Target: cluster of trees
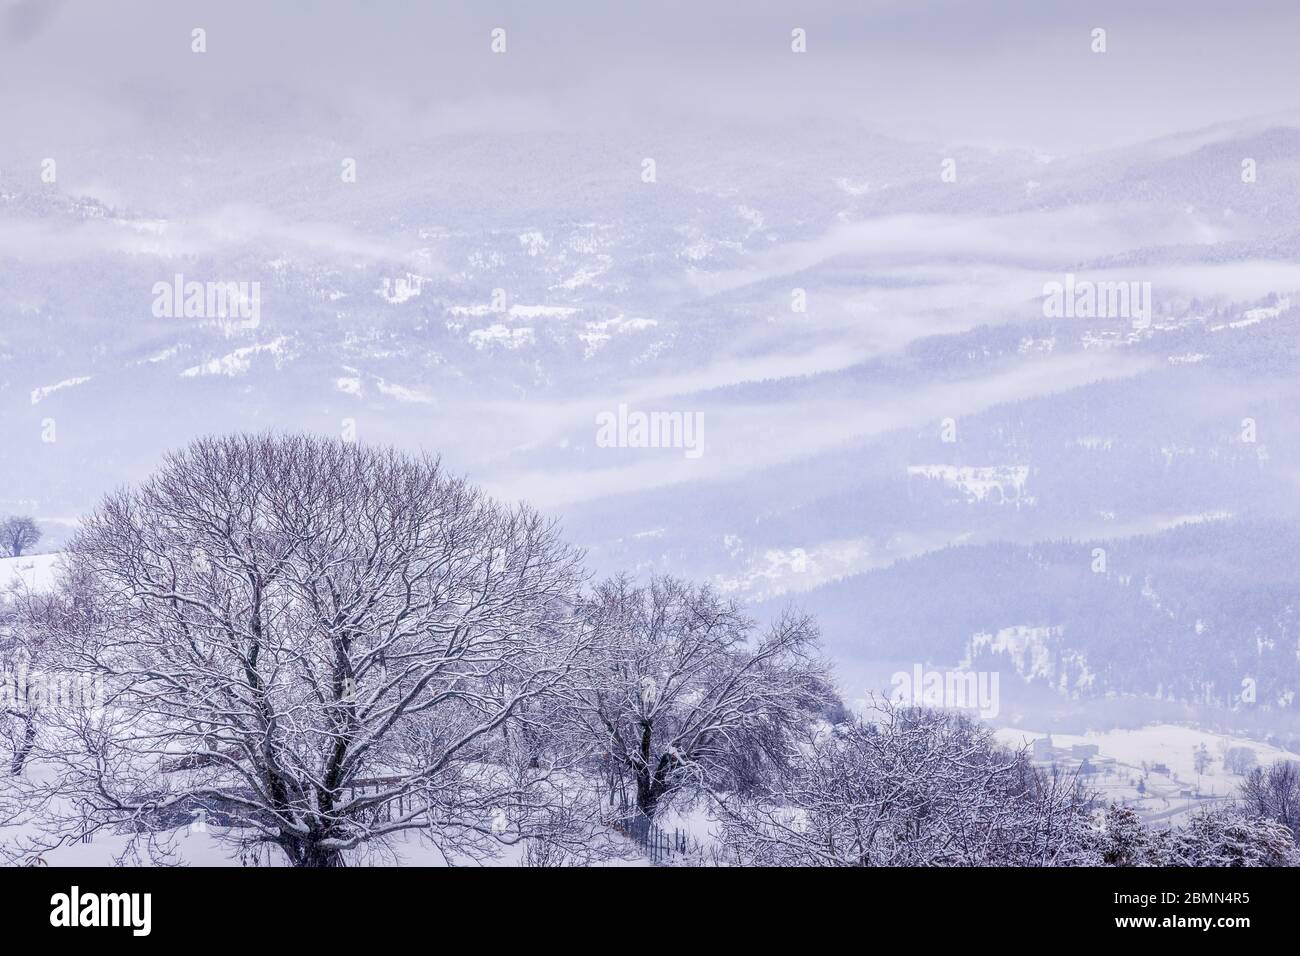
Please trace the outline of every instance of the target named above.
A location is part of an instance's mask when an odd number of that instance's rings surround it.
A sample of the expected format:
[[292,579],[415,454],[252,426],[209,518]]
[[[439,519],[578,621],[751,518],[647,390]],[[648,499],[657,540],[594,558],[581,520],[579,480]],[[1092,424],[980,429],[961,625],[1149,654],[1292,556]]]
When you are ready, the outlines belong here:
[[1252,813],[1249,806],[1236,806],[1200,811],[1184,827],[1166,830],[1145,828],[1131,807],[1112,805],[1106,809],[1101,830],[1091,843],[1100,864],[1111,866],[1190,866],[1194,867],[1297,866],[1300,862],[1293,831],[1272,817]]
[[998,746],[990,730],[963,715],[884,705],[872,722],[857,720],[812,732],[793,755],[784,779],[759,798],[718,795],[724,839],[739,862],[788,866],[1295,866],[1300,865],[1300,765],[1284,761],[1250,774],[1238,803],[1195,813],[1185,827],[1164,830],[1145,827],[1132,808],[1113,804],[1101,808],[1076,778],[1030,766],[1026,754]]
[[35,545],[41,537],[41,532],[34,519],[24,516],[12,516],[0,520],[0,556],[9,556],[18,557]]
[[[4,846],[15,860],[99,830],[125,834],[159,860],[178,826],[202,815],[244,851],[274,846],[293,866],[334,867],[418,833],[450,859],[481,859],[522,842],[526,861],[542,865],[588,862],[627,850],[614,825],[621,812],[654,818],[679,801],[709,799],[730,861],[746,864],[851,865],[1061,865],[1155,860],[1155,850],[1113,849],[1077,781],[1035,770],[1023,755],[997,746],[987,728],[953,714],[884,705],[871,720],[849,715],[833,690],[811,618],[790,612],[763,628],[710,588],[660,576],[641,585],[623,577],[588,586],[580,557],[539,513],[491,500],[429,458],[314,438],[263,436],[207,438],[168,458],[149,482],[109,495],[85,521],[67,549],[56,593],[17,595],[6,650],[59,686],[91,678],[101,693],[94,706],[53,693],[15,702],[2,722],[12,774],[0,792],[0,810],[39,828]],[[1261,818],[1294,820],[1296,801],[1262,777],[1250,804]],[[1278,860],[1293,852],[1292,830],[1261,825],[1268,847],[1215,859]],[[1195,840],[1254,839],[1225,825]]]
[[1223,754],[1223,764],[1225,769],[1232,773],[1239,775],[1245,775],[1255,768],[1257,763],[1257,756],[1251,748],[1239,746],[1227,747]]
[[1039,866],[1084,864],[1091,827],[1090,801],[1075,779],[1031,767],[1023,752],[1015,753],[997,745],[990,730],[962,715],[882,704],[875,721],[852,720],[830,727],[812,728],[791,752],[787,770],[767,793],[718,797],[725,840],[740,861],[768,865],[833,866],[1002,865]]

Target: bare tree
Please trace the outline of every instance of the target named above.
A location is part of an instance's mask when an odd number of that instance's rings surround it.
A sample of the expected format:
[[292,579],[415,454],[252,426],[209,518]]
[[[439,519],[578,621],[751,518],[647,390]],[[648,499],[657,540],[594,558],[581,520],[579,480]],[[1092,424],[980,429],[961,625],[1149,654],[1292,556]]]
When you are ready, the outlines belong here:
[[1241,746],[1234,746],[1227,749],[1223,757],[1225,769],[1235,774],[1244,776],[1258,764],[1257,757],[1253,749]]
[[543,835],[567,808],[556,795],[578,753],[532,747],[521,762],[504,729],[530,712],[541,715],[583,654],[585,639],[572,614],[579,556],[559,541],[553,526],[525,507],[503,507],[443,471],[436,460],[305,437],[239,436],[201,440],[174,456],[143,486],[111,495],[91,514],[68,548],[59,604],[37,622],[66,672],[98,674],[106,684],[106,707],[61,709],[39,752],[59,782],[59,805],[76,808],[50,825],[57,838],[87,826],[162,833],[197,814],[226,826],[241,845],[274,844],[297,866],[340,866],[346,850],[382,848],[402,834],[418,830],[447,856],[488,854],[498,845]]
[[1013,753],[995,744],[990,730],[960,715],[917,708],[897,709],[885,703],[870,722],[858,720],[832,727],[825,725],[791,741],[793,773],[765,796],[744,798],[720,794],[716,802],[724,843],[740,864],[793,866],[1062,865],[1091,858],[1088,801],[1072,778],[1034,771],[1022,753]]
[[36,544],[41,537],[41,532],[34,519],[24,516],[12,516],[0,523],[0,548],[9,555],[17,557]]
[[1203,742],[1193,749],[1193,756],[1195,771],[1199,778],[1202,775],[1208,770],[1212,762],[1208,748]]
[[574,714],[582,730],[604,756],[612,784],[631,787],[637,811],[651,818],[677,795],[723,783],[783,738],[786,728],[807,719],[809,709],[826,706],[824,672],[813,655],[817,633],[810,618],[787,614],[760,637],[753,622],[706,587],[696,587],[668,577],[657,577],[641,588],[620,577],[601,584],[583,609],[595,640],[588,687],[575,702]]
[[[31,627],[30,622],[46,613],[57,602],[56,598],[17,580],[8,587],[0,590],[0,738],[8,755],[8,774],[15,776],[21,774],[35,746],[41,713],[47,703],[83,702],[93,698],[93,689],[67,679],[51,680],[55,675],[46,669],[46,650],[40,631]],[[64,700],[47,700],[51,695]]]
[[1266,769],[1257,767],[1250,771],[1241,787],[1241,798],[1250,812],[1257,816],[1270,819],[1287,827],[1296,838],[1300,841],[1300,762],[1292,760],[1278,760]]

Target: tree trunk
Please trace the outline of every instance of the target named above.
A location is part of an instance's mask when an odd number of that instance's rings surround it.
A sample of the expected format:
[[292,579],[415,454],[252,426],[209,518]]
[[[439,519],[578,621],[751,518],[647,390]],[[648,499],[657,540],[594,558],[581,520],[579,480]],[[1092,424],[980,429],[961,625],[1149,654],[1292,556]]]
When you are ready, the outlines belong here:
[[320,840],[298,840],[284,847],[293,866],[297,868],[340,868],[346,865],[342,854],[339,850],[322,846]]
[[637,808],[641,814],[649,819],[653,819],[660,794],[651,775],[647,772],[638,772],[637,777]]
[[21,774],[26,760],[34,748],[35,738],[35,722],[29,714],[10,711],[26,724],[22,744],[16,748],[11,759],[10,770],[11,775],[17,776]]
[[652,819],[660,794],[656,785],[655,775],[650,763],[653,733],[653,723],[649,720],[642,720],[642,737],[640,743],[639,763],[635,767],[637,794],[637,809],[646,817]]

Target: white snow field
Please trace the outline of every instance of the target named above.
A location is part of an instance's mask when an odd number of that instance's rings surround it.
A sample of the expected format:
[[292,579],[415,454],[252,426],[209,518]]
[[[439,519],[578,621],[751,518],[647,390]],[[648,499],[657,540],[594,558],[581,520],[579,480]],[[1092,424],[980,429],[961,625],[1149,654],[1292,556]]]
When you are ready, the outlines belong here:
[[[1244,777],[1225,768],[1223,756],[1228,748],[1244,748],[1253,752],[1258,766],[1266,767],[1279,760],[1299,761],[1299,755],[1259,741],[1172,724],[1154,724],[1136,729],[1122,729],[1078,735],[1051,733],[1053,747],[1066,750],[1076,745],[1096,745],[1097,756],[1088,758],[1099,770],[1088,777],[1084,785],[1104,801],[1131,805],[1147,823],[1179,825],[1198,808],[1224,803],[1237,796]],[[1000,743],[1017,749],[1049,735],[1016,728],[1000,728],[995,732]],[[1203,745],[1210,759],[1204,773],[1197,774],[1194,753]],[[1063,765],[1069,770],[1073,762],[1066,760]]]
[[59,553],[25,555],[16,557],[0,558],[0,592],[14,586],[39,591],[49,591],[53,588],[58,561],[60,557]]

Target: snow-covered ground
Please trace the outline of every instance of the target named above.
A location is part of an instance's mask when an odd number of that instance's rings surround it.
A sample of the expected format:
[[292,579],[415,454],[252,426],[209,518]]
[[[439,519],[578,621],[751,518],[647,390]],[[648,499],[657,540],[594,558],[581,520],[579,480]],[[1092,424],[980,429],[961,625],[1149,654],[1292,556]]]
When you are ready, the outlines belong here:
[[[221,838],[228,831],[209,825],[205,830],[178,829],[169,844],[170,854],[161,854],[154,860],[141,852],[140,859],[123,859],[125,865],[252,866],[286,866],[286,860],[278,850],[265,848],[241,861],[238,848]],[[40,854],[47,866],[109,867],[117,865],[127,847],[128,837],[98,834],[88,843],[77,843]],[[444,867],[449,863],[430,841],[415,832],[396,839],[393,854],[386,851],[354,855],[349,865],[406,866]],[[496,858],[477,864],[463,860],[457,861],[458,865],[478,865],[498,867],[522,865],[523,845],[504,846]],[[632,859],[612,859],[596,864],[604,866],[649,866],[648,859],[638,856]]]
[[[1202,744],[1206,747],[1213,761],[1209,771],[1202,775],[1201,791],[1219,793],[1235,790],[1241,778],[1224,771],[1220,754],[1225,747],[1245,747],[1254,751],[1261,766],[1283,759],[1300,760],[1300,756],[1258,741],[1170,724],[1157,724],[1141,728],[1088,733],[1083,735],[1051,734],[1052,742],[1059,747],[1069,747],[1078,744],[1096,744],[1101,757],[1112,757],[1119,763],[1140,768],[1142,763],[1166,765],[1177,779],[1196,783],[1194,752]],[[1048,735],[1017,728],[1002,728],[996,731],[999,741],[1014,748]]]
[[[87,843],[76,842],[37,854],[45,866],[109,867],[118,865],[253,866],[287,866],[286,858],[278,849],[266,847],[241,854],[234,841],[239,836],[235,831],[207,824],[180,828],[160,839],[157,853],[151,853],[145,841],[137,841],[132,847],[129,836],[100,832]],[[347,856],[350,866],[416,866],[441,867],[449,865],[447,860],[428,838],[420,832],[410,831],[395,838],[391,848],[354,851]],[[524,845],[502,845],[496,857],[478,862],[463,858],[456,859],[455,864],[499,867],[524,865]],[[11,847],[35,837],[37,832],[31,825],[0,827],[0,839]],[[624,858],[613,858],[593,864],[601,866],[649,866],[650,862],[628,842]]]
[[0,592],[12,586],[40,591],[49,591],[53,588],[59,553],[25,555],[20,557],[0,558]]

